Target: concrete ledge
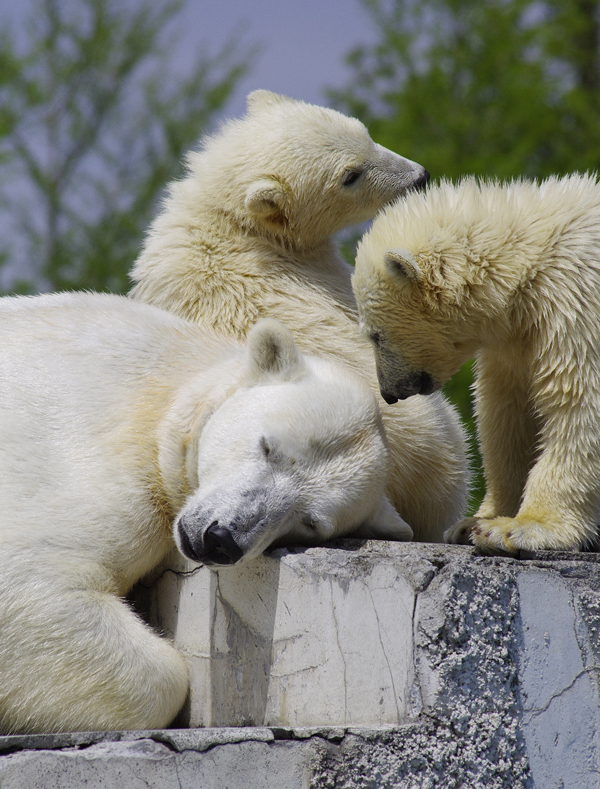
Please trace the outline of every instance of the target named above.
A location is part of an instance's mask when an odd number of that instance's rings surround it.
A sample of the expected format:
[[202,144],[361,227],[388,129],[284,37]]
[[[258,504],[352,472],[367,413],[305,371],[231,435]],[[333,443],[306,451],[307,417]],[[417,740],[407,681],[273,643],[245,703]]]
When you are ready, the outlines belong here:
[[[138,587],[136,602],[152,624],[174,640],[175,645],[186,655],[191,668],[191,699],[179,722],[187,726],[333,726],[397,724],[419,712],[420,699],[414,697],[413,620],[417,595],[426,588],[437,572],[437,554],[394,543],[342,540],[334,547],[275,551],[243,567],[216,571],[195,567],[176,554],[143,586]],[[450,547],[448,553],[463,557],[464,550]]]
[[4,789],[131,786],[224,789],[596,789],[600,784],[600,556],[593,554],[536,554],[527,560],[483,557],[464,547],[344,541],[335,547],[275,552],[244,568],[214,572],[173,564],[137,590],[137,605],[146,606],[154,622],[170,633],[193,665],[193,684],[187,720],[204,719],[209,728],[109,734],[102,733],[0,738],[0,786]]
[[308,784],[313,762],[319,751],[319,746],[292,748],[288,742],[276,742],[272,730],[250,729],[174,730],[150,732],[80,733],[69,735],[18,737],[0,737],[0,786],[4,789],[61,789],[72,788],[101,789],[144,787],[148,789],[223,789],[227,787],[243,789],[304,789]]
[[0,738],[0,784],[3,789],[63,789],[84,786],[88,789],[105,789],[140,786],[149,789],[312,789],[393,789],[441,789],[516,788],[533,786],[526,763],[509,773],[503,765],[475,761],[464,746],[449,731],[443,732],[431,721],[402,727],[273,729],[264,728],[185,730],[104,733]]

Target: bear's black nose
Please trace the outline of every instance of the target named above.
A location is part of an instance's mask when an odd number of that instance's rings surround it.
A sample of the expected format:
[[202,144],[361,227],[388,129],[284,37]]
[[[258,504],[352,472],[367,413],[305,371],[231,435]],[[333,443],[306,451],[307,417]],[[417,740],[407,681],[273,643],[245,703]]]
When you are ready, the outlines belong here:
[[203,536],[203,550],[199,560],[208,565],[233,565],[243,557],[243,551],[234,540],[230,531],[223,527],[218,525],[218,521],[214,521],[207,528]]
[[413,189],[418,190],[423,190],[427,184],[430,177],[429,172],[425,170],[423,174],[418,178],[413,187]]
[[399,398],[396,396],[383,390],[380,390],[382,398],[384,399],[387,404],[394,404],[398,402]]
[[436,389],[434,381],[430,374],[423,370],[413,374],[394,385],[390,387],[393,391],[386,389],[380,388],[380,392],[383,399],[390,405],[418,394],[423,395],[431,394]]
[[422,395],[426,395],[431,394],[434,390],[434,382],[430,374],[423,370],[420,374],[420,384],[419,393]]

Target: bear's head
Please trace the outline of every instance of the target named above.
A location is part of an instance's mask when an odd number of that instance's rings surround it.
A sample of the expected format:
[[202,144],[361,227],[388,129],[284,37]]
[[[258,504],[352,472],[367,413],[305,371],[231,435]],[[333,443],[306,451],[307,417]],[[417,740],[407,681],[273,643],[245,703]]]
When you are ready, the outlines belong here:
[[288,245],[305,247],[319,244],[344,227],[370,219],[385,205],[409,189],[423,187],[429,176],[423,167],[392,152],[373,142],[363,124],[336,111],[294,100],[259,89],[249,95],[247,116],[229,122],[214,137],[206,139],[202,151],[188,156],[192,177],[197,173],[203,185],[205,199],[214,196],[215,207],[232,217],[247,231],[276,238]]
[[390,539],[410,539],[412,532],[388,502],[383,492],[388,472],[389,454],[377,404],[368,386],[350,371],[331,362],[300,355],[288,330],[272,319],[262,319],[248,336],[245,366],[241,383],[210,416],[196,437],[190,437],[185,464],[188,486],[192,490],[175,521],[175,540],[185,556],[208,565],[230,565],[254,557],[273,544],[317,544],[345,534],[384,537]]
[[428,394],[439,389],[486,342],[490,342],[510,331],[509,319],[511,298],[517,286],[495,260],[488,224],[477,224],[479,188],[471,178],[458,190],[446,181],[422,194],[410,194],[385,209],[359,243],[352,283],[359,310],[361,332],[373,343],[382,397],[390,404],[417,394]]

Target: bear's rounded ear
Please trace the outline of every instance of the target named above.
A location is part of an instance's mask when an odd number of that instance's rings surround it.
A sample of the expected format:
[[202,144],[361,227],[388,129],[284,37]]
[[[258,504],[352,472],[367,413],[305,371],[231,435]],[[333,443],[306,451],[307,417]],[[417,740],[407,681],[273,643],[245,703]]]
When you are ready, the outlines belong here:
[[245,199],[245,206],[248,212],[257,219],[266,220],[270,223],[278,225],[285,223],[286,188],[276,178],[262,178],[252,183],[247,189]]
[[405,249],[400,248],[396,248],[387,251],[384,256],[384,262],[388,271],[392,274],[416,283],[423,281],[424,277],[421,269],[411,252]]
[[285,326],[278,321],[270,318],[265,318],[258,321],[248,334],[247,343],[247,379],[253,383],[265,378],[275,377],[284,380],[290,380],[304,369],[304,364],[302,356],[296,346],[291,333]]
[[287,97],[264,89],[257,89],[248,94],[247,99],[247,109],[250,113],[260,108],[290,101]]
[[386,496],[382,495],[379,509],[351,535],[368,539],[379,539],[399,541],[408,541],[413,539],[413,532],[411,528],[400,516],[393,507]]

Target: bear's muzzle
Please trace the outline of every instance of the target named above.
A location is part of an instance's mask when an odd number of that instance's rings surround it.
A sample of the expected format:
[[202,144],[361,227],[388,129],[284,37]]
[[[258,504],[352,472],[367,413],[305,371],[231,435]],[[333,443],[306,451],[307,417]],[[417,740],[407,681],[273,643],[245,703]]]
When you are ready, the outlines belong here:
[[177,525],[181,551],[187,558],[208,566],[226,566],[236,564],[243,556],[243,551],[236,543],[230,531],[219,525],[217,520],[213,521],[204,531],[198,539],[193,539],[185,526],[185,518],[180,518]]
[[418,394],[423,395],[427,395],[433,393],[436,389],[434,381],[431,375],[425,371],[421,371],[395,383],[392,387],[382,386],[380,390],[382,398],[390,405]]

